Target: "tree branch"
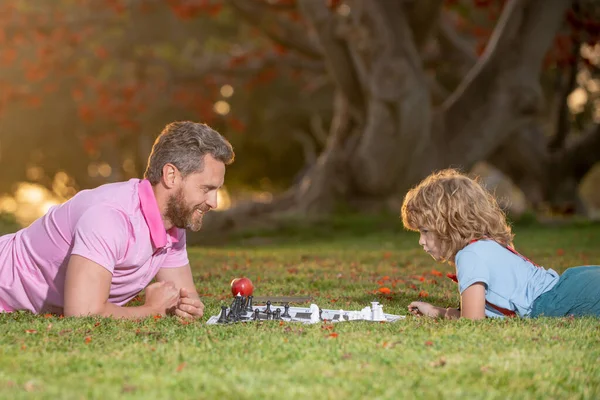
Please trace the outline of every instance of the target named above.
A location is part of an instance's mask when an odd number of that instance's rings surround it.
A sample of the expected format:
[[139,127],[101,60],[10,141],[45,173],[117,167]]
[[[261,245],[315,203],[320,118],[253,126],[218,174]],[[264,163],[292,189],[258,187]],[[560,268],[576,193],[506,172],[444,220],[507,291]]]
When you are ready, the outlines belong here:
[[551,151],[555,151],[563,147],[566,138],[570,130],[570,126],[569,115],[570,113],[567,101],[568,97],[573,90],[577,83],[578,63],[580,59],[580,42],[576,40],[573,44],[572,55],[574,59],[573,65],[570,66],[567,77],[567,81],[563,83],[561,71],[556,72],[561,75],[559,79],[561,92],[559,96],[558,109],[558,118],[556,126],[556,132],[550,141],[548,146]]
[[474,46],[461,37],[451,25],[451,22],[446,18],[442,18],[439,27],[439,34],[438,36],[442,53],[444,58],[451,58],[457,60],[461,66],[461,69],[470,70],[477,61],[477,57],[474,50]]
[[440,12],[443,4],[443,0],[418,0],[411,2],[407,9],[409,22],[417,48],[422,48],[424,44],[427,40],[430,34],[438,24],[440,19]]
[[308,21],[314,28],[324,51],[325,60],[329,71],[332,78],[341,92],[348,100],[354,109],[359,110],[363,110],[363,97],[362,90],[364,86],[361,82],[347,46],[338,36],[335,29],[337,24],[335,17],[326,6],[325,2],[321,0],[299,0],[299,8]]
[[468,166],[480,159],[485,158],[503,142],[509,134],[518,129],[520,125],[536,117],[542,104],[539,76],[544,56],[555,34],[563,22],[564,13],[570,2],[566,0],[511,0],[506,5],[483,55],[456,90],[442,106],[444,129],[437,139],[447,143],[448,163],[458,163]]
[[242,17],[265,33],[273,41],[281,45],[295,50],[311,58],[318,59],[323,57],[322,51],[315,44],[308,40],[305,30],[297,26],[289,20],[285,20],[281,17],[272,12],[266,4],[261,4],[255,1],[247,0],[228,0],[228,2]]

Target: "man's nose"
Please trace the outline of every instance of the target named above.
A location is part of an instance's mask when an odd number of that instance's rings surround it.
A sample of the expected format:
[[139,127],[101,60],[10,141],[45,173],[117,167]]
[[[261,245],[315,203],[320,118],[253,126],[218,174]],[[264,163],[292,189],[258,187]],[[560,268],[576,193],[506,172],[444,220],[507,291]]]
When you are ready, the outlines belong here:
[[218,204],[218,200],[217,191],[215,190],[209,196],[206,202],[207,206],[208,205],[213,209],[217,208]]

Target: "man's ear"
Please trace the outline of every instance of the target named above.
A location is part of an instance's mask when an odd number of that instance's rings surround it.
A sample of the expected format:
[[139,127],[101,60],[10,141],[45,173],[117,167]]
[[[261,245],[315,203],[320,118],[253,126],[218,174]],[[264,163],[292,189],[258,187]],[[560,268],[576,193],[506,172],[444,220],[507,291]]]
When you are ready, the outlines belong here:
[[166,188],[170,189],[174,187],[178,184],[179,179],[181,179],[181,175],[177,167],[170,163],[168,163],[163,166],[162,173],[162,182]]

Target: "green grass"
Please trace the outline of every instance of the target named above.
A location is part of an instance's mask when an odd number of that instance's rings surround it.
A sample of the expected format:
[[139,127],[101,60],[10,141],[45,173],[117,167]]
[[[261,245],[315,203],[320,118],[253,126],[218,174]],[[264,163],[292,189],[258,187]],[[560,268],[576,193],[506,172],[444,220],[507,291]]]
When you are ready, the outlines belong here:
[[[186,325],[173,318],[149,319],[139,322],[89,318],[81,319],[35,316],[24,312],[0,315],[0,398],[84,399],[131,398],[237,398],[241,399],[318,398],[549,398],[600,399],[600,320],[595,318],[519,320],[441,321],[410,317],[394,324],[358,322],[305,325],[273,321],[223,326],[206,326],[206,319]],[[443,276],[451,267],[434,263],[417,245],[417,235],[398,229],[398,220],[383,224],[366,219],[331,223],[316,230],[301,228],[258,240],[246,234],[234,245],[189,249],[198,290],[205,300],[207,316],[217,314],[221,305],[230,303],[229,283],[232,278],[246,275],[255,283],[255,295],[311,295],[321,308],[361,309],[374,299],[380,300],[386,313],[405,314],[407,304],[421,295],[438,305],[455,306],[458,301],[456,285]],[[516,226],[518,249],[537,262],[560,271],[575,265],[600,263],[600,224],[579,223],[545,228],[538,225]],[[378,291],[383,287],[390,288],[390,295]]]

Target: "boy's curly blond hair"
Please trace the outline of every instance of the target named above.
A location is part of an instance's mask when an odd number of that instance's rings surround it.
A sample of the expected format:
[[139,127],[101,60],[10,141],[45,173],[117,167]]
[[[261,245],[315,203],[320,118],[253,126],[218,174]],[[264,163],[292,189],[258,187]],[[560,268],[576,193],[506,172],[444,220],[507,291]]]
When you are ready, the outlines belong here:
[[493,195],[486,190],[478,181],[470,178],[455,169],[446,169],[431,174],[406,194],[401,211],[402,220],[406,229],[414,231],[424,229],[434,232],[437,236],[440,242],[443,261],[453,262],[458,251],[466,246],[471,240],[486,238],[491,239],[505,246],[512,245],[514,235],[506,221],[506,217]]

